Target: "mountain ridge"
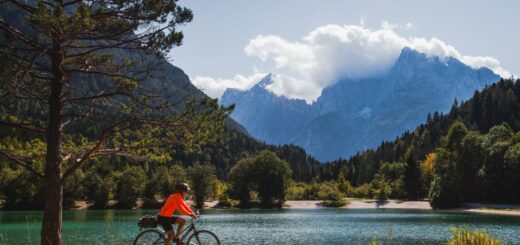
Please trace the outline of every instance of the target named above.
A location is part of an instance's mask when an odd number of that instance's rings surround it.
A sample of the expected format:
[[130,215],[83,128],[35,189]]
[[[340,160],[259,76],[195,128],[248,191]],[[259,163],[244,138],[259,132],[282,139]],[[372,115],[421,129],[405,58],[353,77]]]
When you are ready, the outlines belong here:
[[441,58],[436,56],[424,54],[410,48],[404,48],[388,72],[382,75],[360,79],[341,79],[336,83],[323,89],[322,94],[310,105],[301,100],[295,100],[276,95],[267,89],[267,85],[273,82],[274,76],[270,74],[249,90],[226,89],[220,103],[224,105],[236,104],[232,117],[244,126],[252,136],[269,144],[284,144],[289,143],[299,145],[320,161],[328,161],[343,157],[349,157],[357,152],[377,146],[381,141],[394,138],[404,131],[412,129],[424,121],[428,113],[438,112],[447,112],[451,107],[454,100],[464,100],[470,98],[474,91],[481,89],[486,85],[499,80],[500,77],[487,68],[473,69],[452,57]]

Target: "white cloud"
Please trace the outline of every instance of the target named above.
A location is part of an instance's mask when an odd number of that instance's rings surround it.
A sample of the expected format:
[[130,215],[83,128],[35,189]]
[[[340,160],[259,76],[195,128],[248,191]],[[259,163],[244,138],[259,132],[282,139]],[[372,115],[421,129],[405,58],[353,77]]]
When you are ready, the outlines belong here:
[[463,56],[461,59],[462,62],[466,64],[475,69],[483,67],[486,67],[494,71],[494,72],[502,77],[507,78],[511,77],[512,75],[509,71],[500,66],[500,62],[496,59],[492,57],[472,56]]
[[[451,56],[474,68],[487,67],[502,76],[510,76],[509,72],[500,66],[499,61],[492,57],[466,56],[459,53],[455,48],[436,38],[427,39],[419,37],[404,37],[395,32],[394,29],[408,29],[413,28],[413,24],[409,23],[398,25],[383,21],[379,30],[372,30],[363,26],[351,25],[342,26],[336,25],[329,25],[318,27],[299,41],[289,41],[281,37],[273,35],[258,35],[250,41],[243,51],[249,56],[258,58],[266,65],[272,65],[270,72],[283,75],[275,76],[274,83],[267,87],[274,93],[291,98],[300,98],[310,102],[316,99],[320,95],[323,88],[332,84],[340,79],[347,78],[355,79],[384,73],[389,69],[404,47],[409,47],[429,55],[444,57]],[[206,89],[210,96],[217,97],[221,95],[226,87],[247,89],[262,78],[259,72],[247,77],[239,75],[232,79],[213,79],[205,77],[196,77],[194,83]],[[366,21],[362,19],[362,24]]]
[[264,77],[268,74],[266,73],[255,72],[255,73],[249,76],[245,76],[238,74],[234,78],[230,79],[214,78],[201,76],[195,76],[192,80],[193,84],[201,89],[205,93],[209,96],[213,98],[217,98],[221,97],[224,92],[226,88],[234,88],[242,90],[246,90],[251,88],[253,86]]
[[319,97],[321,93],[322,88],[317,84],[310,81],[300,80],[286,75],[278,74],[274,74],[272,80],[273,78],[273,83],[267,86],[266,88],[274,93],[279,96],[284,96],[288,98],[294,99],[315,98]]

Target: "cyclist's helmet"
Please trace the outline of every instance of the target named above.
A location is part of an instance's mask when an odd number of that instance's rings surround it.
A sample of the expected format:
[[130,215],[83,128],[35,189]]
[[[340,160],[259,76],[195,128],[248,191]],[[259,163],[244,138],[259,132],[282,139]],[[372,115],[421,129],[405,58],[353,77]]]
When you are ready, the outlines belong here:
[[188,184],[186,183],[179,183],[175,185],[175,191],[180,192],[184,191],[185,192],[189,192],[190,190],[190,188]]

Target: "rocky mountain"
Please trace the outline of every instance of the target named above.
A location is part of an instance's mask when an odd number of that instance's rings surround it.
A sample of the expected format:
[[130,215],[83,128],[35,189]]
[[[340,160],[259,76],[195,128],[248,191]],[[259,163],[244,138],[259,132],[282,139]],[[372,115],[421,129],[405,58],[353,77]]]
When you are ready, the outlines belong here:
[[[242,91],[235,89],[227,89],[219,102],[224,105],[227,105],[236,103],[236,107],[232,115],[232,118],[248,126],[247,130],[255,132],[254,137],[265,141],[270,144],[284,144],[292,141],[291,137],[293,137],[303,131],[312,118],[311,111],[311,107],[303,100],[294,100],[277,96],[273,93],[267,90],[266,87],[273,82],[271,73],[269,74],[248,91]],[[293,121],[296,117],[300,121]]]
[[405,47],[389,71],[383,75],[361,79],[343,79],[331,86],[324,89],[320,97],[310,105],[303,100],[297,100],[275,95],[266,88],[274,79],[270,74],[248,91],[227,89],[221,99],[223,105],[236,104],[232,117],[246,128],[252,136],[271,144],[280,144],[293,143],[303,147],[312,155],[322,161],[333,160],[341,157],[345,158],[359,151],[375,147],[385,140],[392,140],[406,130],[410,130],[426,120],[428,113],[439,112],[448,112],[455,100],[466,100],[477,90],[500,79],[500,77],[487,68],[474,69],[451,57],[442,58],[424,54]]

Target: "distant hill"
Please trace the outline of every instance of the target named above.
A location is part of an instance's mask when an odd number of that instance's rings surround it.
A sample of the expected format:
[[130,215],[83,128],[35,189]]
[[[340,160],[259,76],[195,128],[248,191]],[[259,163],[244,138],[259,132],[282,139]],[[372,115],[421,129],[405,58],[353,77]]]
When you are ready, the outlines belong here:
[[272,82],[273,76],[269,75],[248,91],[227,89],[220,100],[223,105],[236,104],[232,117],[240,123],[256,138],[270,144],[297,144],[321,161],[330,161],[335,159],[349,157],[357,152],[375,147],[383,141],[393,139],[406,130],[411,130],[424,121],[429,112],[448,112],[455,100],[466,100],[477,90],[501,79],[488,68],[473,69],[452,57],[442,58],[427,55],[405,47],[387,74],[376,77],[355,80],[344,79],[323,90],[321,95],[311,106],[302,100],[290,99],[276,95],[266,88]]

